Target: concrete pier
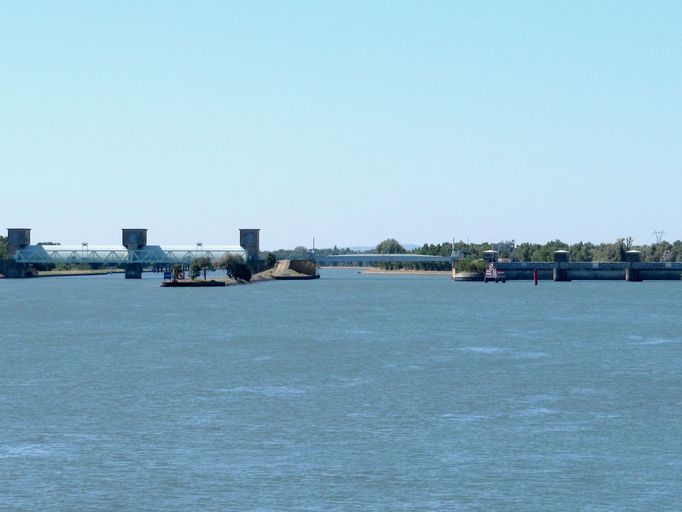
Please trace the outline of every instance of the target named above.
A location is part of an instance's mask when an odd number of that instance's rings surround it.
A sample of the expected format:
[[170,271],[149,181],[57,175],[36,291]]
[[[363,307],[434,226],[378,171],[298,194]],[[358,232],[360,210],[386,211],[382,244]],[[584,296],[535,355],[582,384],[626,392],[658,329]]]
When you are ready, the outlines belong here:
[[27,277],[27,265],[19,263],[11,259],[2,259],[0,262],[0,274],[1,274],[8,278],[20,278]]
[[628,264],[625,270],[625,280],[632,282],[638,282],[642,281],[640,274],[640,270],[632,265],[641,262],[641,255],[640,251],[631,250],[626,252],[626,261]]
[[239,230],[240,232],[240,246],[245,250],[245,261],[252,271],[258,271],[260,251],[259,250],[259,235],[260,229],[248,228],[243,228]]
[[142,279],[143,268],[142,264],[138,263],[129,263],[124,265],[125,275],[125,279]]
[[565,265],[569,260],[569,255],[568,251],[562,250],[558,250],[554,252],[554,264],[553,273],[552,277],[553,281],[562,282],[566,282],[571,280],[568,277],[568,273]]
[[[136,251],[147,246],[147,229],[141,228],[122,228],[122,244],[129,251]],[[143,266],[141,263],[126,263],[124,266],[126,279],[142,279]]]

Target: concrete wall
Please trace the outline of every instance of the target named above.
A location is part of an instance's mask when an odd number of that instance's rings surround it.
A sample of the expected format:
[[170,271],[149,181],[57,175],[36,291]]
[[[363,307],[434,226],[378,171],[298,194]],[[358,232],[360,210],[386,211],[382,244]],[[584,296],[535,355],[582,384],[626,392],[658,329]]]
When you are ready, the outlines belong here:
[[678,270],[639,270],[639,278],[642,280],[682,280],[682,271]]
[[[508,280],[526,280],[530,281],[533,280],[533,269],[528,269],[508,270],[500,269],[505,271],[505,278]],[[552,280],[553,274],[552,270],[542,270],[538,269],[538,276],[539,280]]]
[[138,263],[130,263],[124,265],[125,273],[125,279],[141,279],[142,277],[143,268],[142,264]]
[[626,280],[626,269],[635,270],[640,280],[680,280],[682,275],[682,263],[678,262],[659,263],[629,262],[569,262],[549,263],[515,262],[513,263],[498,263],[497,268],[506,272],[506,279],[513,280],[533,280],[533,269],[538,269],[539,279],[544,280],[552,280],[554,268],[563,270],[567,280]]
[[314,261],[308,260],[281,260],[277,262],[272,274],[276,276],[281,275],[286,275],[290,270],[304,275],[312,276],[316,275],[316,266]]
[[316,269],[315,262],[310,260],[290,260],[289,268],[293,270],[302,274],[309,275],[316,275]]
[[27,277],[27,267],[23,264],[19,264],[15,261],[11,259],[0,259],[0,274],[1,274],[8,278],[20,278]]

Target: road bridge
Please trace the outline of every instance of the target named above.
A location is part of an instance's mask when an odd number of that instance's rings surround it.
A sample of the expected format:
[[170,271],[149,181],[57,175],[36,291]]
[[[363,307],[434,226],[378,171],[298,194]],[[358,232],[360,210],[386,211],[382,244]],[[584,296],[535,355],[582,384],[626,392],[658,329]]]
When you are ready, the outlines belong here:
[[453,256],[439,256],[415,254],[376,254],[361,253],[357,254],[352,254],[321,256],[313,253],[312,257],[317,264],[322,266],[329,265],[342,265],[378,263],[450,263],[454,260]]

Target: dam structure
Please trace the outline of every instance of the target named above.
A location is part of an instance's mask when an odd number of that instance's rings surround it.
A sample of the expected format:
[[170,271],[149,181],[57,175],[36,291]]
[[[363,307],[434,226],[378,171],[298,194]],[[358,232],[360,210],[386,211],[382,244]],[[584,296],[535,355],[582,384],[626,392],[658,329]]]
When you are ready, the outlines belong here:
[[[504,272],[506,280],[533,280],[536,271],[539,280],[549,280],[560,282],[587,280],[621,280],[635,282],[654,280],[673,280],[680,281],[682,277],[682,262],[641,262],[641,251],[632,250],[625,252],[625,261],[619,262],[575,262],[569,261],[569,252],[564,250],[554,251],[553,262],[512,262],[499,260],[497,251],[490,250],[484,252],[483,259],[486,266],[493,264],[499,270]],[[484,272],[457,272],[457,261],[453,262],[452,279],[456,281],[484,281]]]
[[74,245],[48,244],[31,244],[30,228],[8,228],[8,259],[0,261],[0,272],[8,277],[25,277],[30,265],[72,265],[83,264],[107,266],[122,266],[125,270],[125,277],[129,279],[141,278],[144,269],[157,269],[168,268],[174,265],[188,266],[194,258],[207,257],[214,262],[226,255],[232,255],[243,259],[248,262],[256,262],[259,256],[259,229],[240,229],[241,245],[207,245],[200,243],[189,245],[148,245],[147,240],[147,228],[122,228],[122,241],[120,245],[92,245],[85,243]]
[[[622,280],[634,282],[653,280],[682,280],[682,262],[642,262],[640,251],[632,250],[626,252],[624,262],[569,262],[569,252],[563,250],[555,251],[552,262],[521,262],[503,261],[498,258],[498,251],[490,250],[483,252],[483,261],[486,267],[492,263],[499,270],[504,272],[505,280],[533,280],[536,272],[539,280],[551,280],[559,282],[586,280]],[[454,252],[449,256],[443,256],[412,254],[371,254],[367,253],[321,256],[312,251],[309,258],[320,266],[369,265],[377,263],[452,263],[452,279],[456,281],[484,281],[484,271],[472,272],[461,272],[457,271],[458,258]]]

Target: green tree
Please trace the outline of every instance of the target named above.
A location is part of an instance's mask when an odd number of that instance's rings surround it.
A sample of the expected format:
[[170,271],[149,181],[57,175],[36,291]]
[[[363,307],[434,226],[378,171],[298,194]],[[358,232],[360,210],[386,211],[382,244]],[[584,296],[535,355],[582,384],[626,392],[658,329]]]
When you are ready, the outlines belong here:
[[274,268],[277,262],[277,259],[274,253],[270,252],[266,252],[265,255],[265,263],[266,269],[269,269]]
[[[404,254],[408,251],[396,240],[391,238],[383,241],[378,244],[375,249],[375,252],[381,254]],[[410,265],[394,262],[384,262],[373,265],[387,270],[391,270],[408,267]]]
[[305,259],[307,258],[309,254],[309,250],[304,246],[298,246],[294,248],[293,253],[294,257],[288,259]]
[[[452,243],[447,242],[436,244],[423,244],[422,247],[416,248],[413,252],[417,254],[439,256],[443,256],[447,257],[451,256],[453,248]],[[414,268],[418,270],[448,270],[452,267],[450,263],[420,262],[410,263],[404,265],[409,268]]]
[[206,274],[208,270],[212,270],[214,268],[211,259],[205,256],[194,258],[191,262],[189,267],[190,279],[196,279],[202,271],[204,280],[206,280]]
[[571,245],[569,252],[569,257],[571,261],[578,262],[589,262],[593,261],[594,254],[593,253],[594,249],[594,245],[590,243],[581,242]]
[[375,249],[376,253],[381,254],[405,254],[406,252],[405,248],[396,240],[392,238],[383,241],[378,244]]
[[485,270],[485,263],[481,260],[468,260],[463,260],[456,262],[455,266],[457,272],[477,272]]
[[540,248],[540,244],[533,244],[526,242],[524,242],[515,247],[512,257],[513,260],[518,261],[525,262],[534,261],[533,256]]
[[539,251],[536,251],[533,256],[533,261],[540,262],[550,262],[554,260],[554,255],[555,251],[560,250],[569,250],[569,245],[557,239],[558,240],[551,241],[542,246]]
[[625,261],[626,245],[624,238],[619,238],[615,243],[611,244],[607,247],[606,255],[607,261],[612,262],[620,262]]
[[242,258],[233,254],[225,254],[218,259],[215,264],[216,268],[223,269],[225,270],[228,277],[230,276],[230,269],[233,261],[243,261]]
[[231,255],[226,255],[220,258],[217,263],[218,268],[225,269],[228,277],[232,277],[246,281],[250,281],[252,275],[251,270],[241,257],[229,254]]
[[661,241],[642,248],[642,257],[644,261],[653,262],[661,262],[676,261],[676,246],[666,241]]
[[250,281],[252,274],[251,270],[246,263],[237,261],[232,264],[230,271],[232,277],[245,281]]
[[8,253],[7,246],[7,238],[3,236],[0,236],[0,259],[8,258],[7,257]]
[[671,255],[671,260],[673,261],[682,262],[682,241],[678,240],[672,244]]

